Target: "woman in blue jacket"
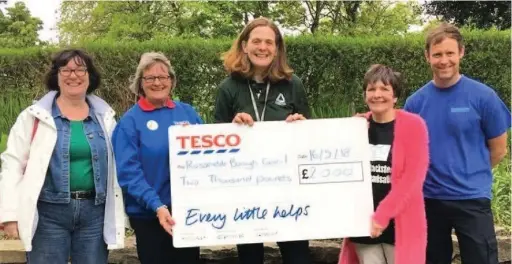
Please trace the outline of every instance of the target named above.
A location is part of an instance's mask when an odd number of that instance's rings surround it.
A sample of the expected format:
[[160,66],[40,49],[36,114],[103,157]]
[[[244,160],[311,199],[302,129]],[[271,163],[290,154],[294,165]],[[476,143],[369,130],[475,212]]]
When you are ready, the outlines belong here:
[[139,101],[123,115],[113,133],[113,146],[116,162],[119,184],[123,191],[126,212],[129,218],[130,224],[135,231],[138,256],[142,264],[168,263],[193,264],[199,262],[199,248],[174,248],[172,241],[172,227],[174,223],[171,213],[169,153],[168,128],[173,125],[192,124],[201,124],[202,120],[191,106],[184,103],[172,101],[169,96],[176,85],[176,75],[168,59],[163,54],[151,52],[143,54],[138,65],[130,90],[139,96]]

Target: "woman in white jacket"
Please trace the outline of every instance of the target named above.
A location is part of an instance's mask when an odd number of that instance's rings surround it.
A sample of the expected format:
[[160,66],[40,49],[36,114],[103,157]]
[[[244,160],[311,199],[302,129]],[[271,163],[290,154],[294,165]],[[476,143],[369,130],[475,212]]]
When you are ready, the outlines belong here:
[[29,264],[45,263],[66,264],[71,257],[72,263],[99,264],[108,262],[108,249],[124,247],[124,211],[121,191],[117,183],[110,138],[115,125],[114,112],[108,104],[98,97],[90,94],[100,85],[100,75],[96,69],[90,56],[81,50],[69,49],[60,51],[53,57],[50,69],[46,75],[45,84],[49,91],[42,99],[20,113],[10,132],[5,152],[1,154],[2,168],[0,175],[0,220],[8,236],[21,239],[27,253],[27,260]]

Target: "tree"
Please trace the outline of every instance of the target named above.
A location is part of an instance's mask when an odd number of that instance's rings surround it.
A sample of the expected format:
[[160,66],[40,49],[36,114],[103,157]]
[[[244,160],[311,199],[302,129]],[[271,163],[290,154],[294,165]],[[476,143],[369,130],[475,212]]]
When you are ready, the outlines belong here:
[[103,38],[109,38],[120,39],[116,36],[122,36],[122,39],[132,39],[147,40],[148,36],[152,36],[153,30],[145,30],[158,22],[150,19],[153,11],[150,3],[128,2],[93,2],[85,1],[81,2],[75,1],[64,1],[61,5],[60,11],[61,17],[57,25],[59,32],[59,39],[61,43],[79,43],[89,40],[95,40]]
[[500,30],[510,29],[511,25],[511,1],[434,1],[424,3],[425,9],[427,14],[440,17],[444,20],[455,24],[458,26],[468,26],[483,29],[488,29],[492,27],[495,27]]
[[408,32],[410,25],[421,25],[422,23],[420,16],[422,12],[421,6],[414,2],[366,2],[362,5],[360,14],[357,23],[353,24],[353,28],[344,28],[353,35],[372,35],[376,36],[389,35],[403,35]]
[[317,30],[320,25],[321,18],[324,16],[322,12],[327,4],[327,2],[325,1],[305,1],[309,15],[310,19],[311,18],[309,23],[307,23],[307,26],[312,34],[315,34]]
[[324,22],[330,31],[331,35],[332,34],[340,33],[340,27],[349,28],[353,28],[357,23],[361,5],[364,2],[360,1],[347,2],[341,1],[336,2],[328,2],[326,5],[327,13],[326,15],[330,20]]
[[422,11],[420,6],[416,2],[388,1],[303,1],[306,8],[304,24],[311,34],[317,34],[346,35],[352,36],[357,35],[374,35],[372,36],[395,34],[404,34],[408,31],[410,24],[422,24],[420,17]]
[[154,1],[96,2],[84,2],[66,1],[61,4],[61,19],[58,24],[60,39],[62,43],[77,43],[105,38],[115,40],[135,40],[144,41],[159,38],[165,38],[174,36],[211,38],[220,37],[234,37],[253,18],[263,16],[273,18],[282,25],[292,28],[299,26],[302,22],[302,16],[296,14],[304,10],[299,2],[261,1],[239,1],[235,2],[227,1],[201,1],[197,2],[181,1],[159,2]]
[[23,2],[16,2],[14,6],[6,8],[6,16],[0,9],[0,47],[25,47],[44,44],[46,44],[38,39],[38,31],[42,29],[43,22],[38,18],[31,16],[30,12]]
[[136,40],[143,41],[162,38],[177,37],[199,37],[204,38],[235,37],[251,19],[264,16],[274,20],[283,29],[302,34],[339,34],[347,35],[368,34],[372,35],[393,34],[401,34],[407,31],[409,24],[419,22],[420,9],[417,3],[358,1],[213,1],[165,1],[106,1],[90,2],[64,1],[61,6],[61,19],[58,25],[61,41],[66,44],[77,43],[105,38],[117,41],[126,40]]

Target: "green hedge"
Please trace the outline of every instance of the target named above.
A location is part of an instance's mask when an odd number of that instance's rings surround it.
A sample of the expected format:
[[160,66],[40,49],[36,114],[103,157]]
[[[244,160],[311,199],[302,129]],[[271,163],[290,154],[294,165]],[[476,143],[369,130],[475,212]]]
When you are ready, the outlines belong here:
[[[410,35],[403,37],[366,38],[320,37],[305,36],[286,39],[288,58],[297,75],[301,77],[307,90],[315,117],[343,116],[365,109],[362,99],[362,78],[367,68],[374,63],[388,64],[405,75],[407,89],[399,102],[400,106],[408,95],[431,79],[431,72],[423,54],[424,37],[420,35]],[[181,100],[192,104],[208,122],[211,118],[217,84],[226,76],[219,55],[230,47],[232,39],[209,40],[195,39],[172,39],[140,43],[119,43],[99,42],[87,44],[83,47],[95,57],[96,63],[103,75],[103,85],[97,93],[113,105],[120,115],[134,102],[135,98],[127,89],[130,77],[134,72],[141,54],[147,51],[161,51],[170,57],[178,76],[178,85],[175,95]],[[0,110],[2,114],[0,122],[0,132],[6,133],[20,111],[45,93],[42,84],[42,76],[48,66],[50,55],[57,47],[21,49],[0,49]],[[466,44],[466,55],[462,63],[462,72],[466,75],[486,83],[495,89],[506,103],[510,103],[511,73],[511,56],[510,31],[499,32],[493,31],[465,32]]]

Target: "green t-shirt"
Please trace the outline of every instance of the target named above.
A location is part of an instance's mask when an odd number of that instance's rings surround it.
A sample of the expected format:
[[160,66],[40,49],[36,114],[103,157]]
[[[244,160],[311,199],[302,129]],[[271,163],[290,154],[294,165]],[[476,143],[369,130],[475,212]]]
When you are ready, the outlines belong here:
[[83,121],[70,121],[71,134],[69,151],[70,155],[70,191],[90,191],[94,190],[94,182],[91,149],[83,128]]

